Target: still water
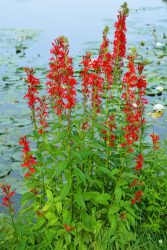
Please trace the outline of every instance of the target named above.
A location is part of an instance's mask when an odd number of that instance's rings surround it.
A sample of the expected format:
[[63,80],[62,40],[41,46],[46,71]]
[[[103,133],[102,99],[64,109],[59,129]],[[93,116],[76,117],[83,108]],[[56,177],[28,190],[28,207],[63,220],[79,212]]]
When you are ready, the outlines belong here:
[[[49,50],[51,42],[54,38],[62,34],[68,37],[71,45],[71,52],[74,54],[83,49],[83,44],[89,41],[96,41],[101,38],[101,34],[105,24],[105,20],[110,19],[115,19],[118,10],[123,1],[121,0],[55,0],[0,0],[0,29],[7,29],[11,28],[18,29],[34,29],[41,32],[41,36],[35,48],[37,54],[41,54],[42,56],[46,56]],[[150,23],[155,26],[159,20],[167,17],[167,5],[165,1],[157,0],[127,0],[129,7],[133,12],[137,9],[146,8],[147,11],[142,15],[137,14],[138,18],[133,22],[143,24]],[[134,19],[130,12],[129,20]]]

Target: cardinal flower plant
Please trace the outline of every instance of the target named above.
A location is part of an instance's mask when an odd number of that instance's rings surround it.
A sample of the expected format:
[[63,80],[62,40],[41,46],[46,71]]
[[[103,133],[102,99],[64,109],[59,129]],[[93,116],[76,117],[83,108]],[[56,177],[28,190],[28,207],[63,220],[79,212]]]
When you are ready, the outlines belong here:
[[[125,3],[119,11],[115,25],[114,39],[113,44],[108,37],[109,28],[105,27],[101,44],[97,56],[88,51],[82,58],[79,65],[80,70],[78,75],[73,66],[73,60],[70,56],[69,45],[67,38],[60,36],[54,40],[50,51],[51,57],[45,83],[36,77],[33,69],[25,68],[27,88],[27,92],[24,97],[27,102],[31,112],[31,119],[33,126],[33,132],[31,136],[22,135],[19,142],[22,149],[22,162],[21,167],[24,173],[24,179],[29,191],[23,195],[23,203],[22,214],[31,214],[31,222],[36,233],[41,236],[31,243],[27,238],[27,246],[35,245],[42,247],[37,249],[99,249],[95,241],[105,230],[109,230],[114,249],[122,249],[136,238],[135,228],[140,220],[145,197],[143,171],[145,160],[143,144],[143,139],[145,135],[145,122],[144,113],[147,102],[145,98],[146,82],[144,74],[144,63],[138,61],[135,49],[127,54],[126,49],[126,21],[128,14],[128,9]],[[3,205],[8,207],[13,214],[13,205],[10,200],[14,193],[10,191],[10,185],[2,186],[4,194]],[[159,150],[158,137],[154,132],[151,136],[153,143],[153,151]],[[33,142],[33,151],[30,147]]]

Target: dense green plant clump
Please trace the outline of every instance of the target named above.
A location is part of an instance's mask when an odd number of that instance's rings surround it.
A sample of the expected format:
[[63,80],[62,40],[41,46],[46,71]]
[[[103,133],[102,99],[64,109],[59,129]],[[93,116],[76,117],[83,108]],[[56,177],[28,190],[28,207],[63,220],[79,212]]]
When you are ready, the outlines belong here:
[[[1,228],[0,249],[55,249],[77,250],[142,249],[152,249],[153,243],[148,236],[156,237],[157,241],[154,249],[165,248],[165,235],[161,233],[166,231],[166,168],[167,158],[164,149],[160,149],[159,136],[154,133],[150,132],[150,143],[145,142],[146,133],[145,108],[146,103],[145,92],[147,83],[143,74],[145,64],[137,61],[137,52],[133,49],[127,56],[126,49],[126,19],[129,12],[125,2],[118,13],[118,19],[115,25],[113,45],[108,38],[109,27],[104,28],[102,42],[96,58],[89,51],[82,58],[79,75],[73,70],[73,61],[69,54],[69,46],[68,41],[65,37],[61,36],[52,43],[51,55],[45,90],[39,78],[35,77],[33,69],[25,68],[28,90],[24,98],[27,99],[30,110],[33,127],[33,134],[20,137],[20,144],[23,156],[21,166],[25,174],[24,179],[29,191],[22,196],[22,207],[16,216],[12,199],[15,194],[10,184],[2,184],[1,188],[3,192],[3,204],[9,211],[11,219],[11,224],[7,226],[8,218],[3,218]],[[33,141],[33,151],[30,145]]]

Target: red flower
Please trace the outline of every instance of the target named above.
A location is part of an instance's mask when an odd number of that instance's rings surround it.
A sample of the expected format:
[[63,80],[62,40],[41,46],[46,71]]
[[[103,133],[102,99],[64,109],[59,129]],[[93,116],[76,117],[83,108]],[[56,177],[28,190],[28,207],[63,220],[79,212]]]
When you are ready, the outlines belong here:
[[37,102],[38,98],[36,95],[38,94],[37,89],[40,84],[40,82],[38,78],[37,78],[33,75],[34,73],[33,69],[25,68],[25,71],[27,75],[27,79],[26,80],[28,84],[28,93],[23,97],[27,99],[28,99],[28,104],[30,108],[34,110],[36,102]]
[[26,136],[22,137],[21,137],[19,142],[20,146],[23,146],[22,152],[26,153],[30,152],[30,147],[29,146],[30,142],[28,141],[27,140]]
[[160,137],[153,132],[154,133],[150,134],[150,136],[152,140],[153,144],[153,148],[154,150],[158,150],[159,148],[159,143]]
[[144,88],[145,90],[146,86],[146,83],[147,85],[146,81],[142,75],[139,79],[138,79],[136,84],[138,89],[140,89]]
[[135,195],[134,200],[133,198],[131,203],[134,205],[137,201],[140,202],[141,201],[141,197],[144,195],[143,191],[140,190],[136,192]]
[[66,229],[66,232],[69,232],[74,230],[76,228],[72,226],[66,226],[68,225],[64,224],[64,228]]
[[91,55],[90,53],[86,53],[86,55],[81,63],[82,65],[83,63],[84,67],[81,73],[82,79],[82,92],[84,96],[84,109],[86,109],[87,98],[91,97],[91,102],[92,110],[97,113],[100,112],[100,107],[102,100],[101,94],[103,91],[103,87],[104,79],[105,78],[101,77],[101,63],[100,58],[96,59],[91,59]]
[[12,196],[16,195],[15,194],[15,191],[9,191],[11,190],[11,186],[8,184],[3,184],[1,187],[3,194],[5,195],[2,199],[3,201],[2,206],[8,207],[13,210],[12,207],[13,202],[11,202],[11,200]]
[[[145,98],[143,97],[145,94],[146,82],[143,76],[141,74],[138,78],[136,71],[134,60],[136,56],[137,55],[133,55],[128,57],[128,72],[126,72],[123,78],[123,84],[122,88],[126,90],[122,93],[122,99],[124,99],[124,106],[123,111],[125,115],[126,125],[126,126],[122,128],[124,131],[124,137],[125,141],[120,145],[126,147],[129,152],[133,151],[132,145],[133,147],[134,143],[138,141],[142,132],[142,127],[145,122],[145,120],[143,117],[144,110],[144,106],[147,102]],[[142,159],[140,159],[140,160],[137,166],[136,165],[136,170],[140,169],[142,165]],[[134,89],[137,88],[137,90]]]
[[49,80],[47,83],[47,88],[49,96],[50,95],[53,106],[58,116],[62,116],[61,115],[64,109],[71,109],[75,106],[76,102],[76,88],[75,90],[76,81],[74,77],[74,73],[72,63],[72,59],[69,55],[69,45],[67,39],[63,37],[59,37],[52,43],[53,47],[50,51],[50,53],[54,56],[50,58],[51,63],[50,64],[50,70],[47,76]]
[[108,38],[107,37],[109,30],[110,29],[106,26],[103,31],[103,40],[101,45],[100,48],[98,59],[100,61],[101,73],[105,75],[105,80],[106,80],[104,84],[104,89],[107,90],[111,87],[110,86],[113,82],[113,74],[112,76],[113,68],[113,60],[112,62],[113,57],[109,50],[109,43],[110,43]]
[[119,58],[124,58],[126,53],[126,34],[125,36],[126,28],[126,14],[120,11],[118,14],[118,20],[115,24],[115,28],[116,28],[114,35],[113,49],[113,53],[114,59]]
[[36,160],[31,153],[30,147],[29,146],[30,142],[28,141],[27,140],[26,136],[22,137],[21,137],[19,144],[22,146],[23,146],[22,152],[24,153],[23,156],[24,161],[23,162],[21,165],[23,168],[27,168],[28,172],[25,175],[25,177],[31,176],[32,174],[36,172],[35,168],[32,166],[35,166],[37,164]]
[[84,100],[86,104],[86,101],[89,96],[90,91],[89,88],[90,84],[90,80],[89,76],[91,68],[91,58],[92,54],[88,52],[87,52],[85,56],[83,56],[83,59],[81,63],[83,66],[83,68],[80,74],[82,78],[82,92],[84,96],[85,100]]
[[140,154],[135,158],[137,166],[136,164],[135,169],[137,171],[141,169],[143,165],[144,160],[142,154]]

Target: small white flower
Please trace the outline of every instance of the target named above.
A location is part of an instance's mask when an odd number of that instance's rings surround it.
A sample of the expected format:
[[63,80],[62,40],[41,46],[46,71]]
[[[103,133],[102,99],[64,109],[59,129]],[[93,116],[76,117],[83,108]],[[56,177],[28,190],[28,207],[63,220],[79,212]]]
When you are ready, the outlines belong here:
[[161,104],[156,104],[153,106],[153,110],[156,111],[161,111],[165,109],[165,107]]
[[160,243],[158,244],[162,244],[163,242],[161,238],[158,242]]
[[137,108],[137,104],[136,103],[132,103],[132,106],[135,108]]
[[162,42],[158,42],[155,44],[155,48],[160,49],[165,49],[165,44],[161,43]]
[[163,87],[159,86],[157,86],[156,89],[157,91],[161,92],[165,89]]

